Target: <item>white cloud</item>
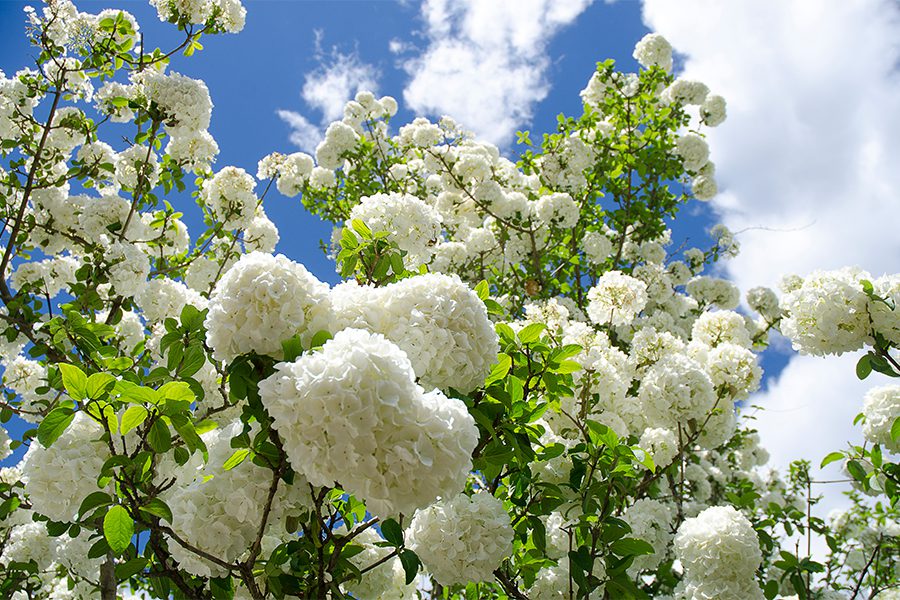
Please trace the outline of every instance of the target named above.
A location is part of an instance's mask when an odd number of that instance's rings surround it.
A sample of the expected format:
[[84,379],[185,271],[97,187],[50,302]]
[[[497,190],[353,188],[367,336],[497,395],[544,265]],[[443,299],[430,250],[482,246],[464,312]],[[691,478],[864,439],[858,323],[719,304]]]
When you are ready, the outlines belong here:
[[[558,31],[575,20],[593,0],[424,0],[422,11],[428,45],[420,54],[404,61],[403,67],[411,77],[404,91],[404,100],[414,111],[434,116],[449,114],[481,138],[499,145],[510,144],[513,133],[530,120],[535,104],[547,95],[549,87],[545,74],[549,61],[546,52],[548,42]],[[409,50],[401,44],[393,44],[394,52]]]
[[[708,134],[722,194],[713,206],[732,230],[741,230],[742,254],[730,264],[731,275],[743,289],[762,284],[773,285],[783,273],[806,274],[814,269],[858,265],[877,275],[897,269],[900,241],[897,230],[900,201],[900,84],[896,67],[900,53],[900,9],[889,0],[838,2],[763,0],[685,0],[677,3],[664,0],[644,0],[644,18],[649,27],[668,38],[685,59],[683,76],[703,81],[728,100],[728,121]],[[758,422],[764,444],[772,451],[774,463],[784,467],[791,458],[806,457],[816,464],[829,452],[860,436],[851,421],[861,408],[864,391],[874,383],[856,381],[853,356],[822,359],[795,356],[768,390],[752,399],[767,409]]]
[[303,150],[312,151],[323,137],[323,130],[329,123],[342,117],[344,104],[360,90],[376,91],[378,74],[374,66],[361,61],[356,52],[346,54],[334,49],[326,55],[321,49],[321,32],[316,32],[316,55],[320,63],[318,68],[305,75],[301,95],[307,107],[319,113],[320,117],[317,124],[312,122],[310,118],[296,111],[281,109],[275,112],[291,128],[290,141]]

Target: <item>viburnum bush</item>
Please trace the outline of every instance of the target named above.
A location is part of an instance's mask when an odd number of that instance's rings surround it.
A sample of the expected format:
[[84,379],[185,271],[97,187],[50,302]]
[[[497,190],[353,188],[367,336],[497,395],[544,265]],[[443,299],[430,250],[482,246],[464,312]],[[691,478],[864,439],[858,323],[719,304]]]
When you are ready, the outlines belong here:
[[[639,73],[619,73],[612,61],[601,62],[582,93],[583,114],[559,118],[557,131],[537,142],[519,133],[524,151],[514,162],[449,118],[395,125],[396,100],[360,92],[328,130],[315,155],[272,153],[256,169],[214,165],[219,146],[208,132],[212,103],[205,83],[171,70],[170,63],[201,50],[200,36],[240,31],[246,14],[238,0],[150,0],[184,36],[178,47],[154,50],[127,11],[80,12],[69,0],[54,0],[26,16],[37,64],[0,79],[0,176],[3,423],[26,421],[34,426],[14,441],[1,429],[3,453],[28,446],[20,464],[0,470],[0,593],[5,598],[516,598],[662,598],[736,600],[784,598],[897,598],[900,594],[899,467],[900,385],[877,386],[860,401],[864,446],[839,447],[822,462],[845,462],[853,508],[824,520],[812,514],[810,464],[799,461],[783,476],[766,468],[767,454],[739,407],[760,385],[759,353],[778,329],[803,353],[825,355],[866,349],[856,375],[900,376],[900,277],[847,269],[784,278],[781,296],[766,288],[749,289],[742,309],[739,290],[711,267],[740,251],[732,232],[716,225],[710,248],[674,248],[668,225],[682,207],[716,195],[715,171],[703,133],[726,120],[725,101],[701,83],[673,77],[671,45],[653,33],[636,44]],[[286,256],[272,254],[279,238],[263,201],[276,190],[335,226],[327,251],[344,281],[332,287]],[[201,229],[188,232],[180,203],[189,191],[204,219]],[[824,538],[828,555],[811,557],[811,538]]]

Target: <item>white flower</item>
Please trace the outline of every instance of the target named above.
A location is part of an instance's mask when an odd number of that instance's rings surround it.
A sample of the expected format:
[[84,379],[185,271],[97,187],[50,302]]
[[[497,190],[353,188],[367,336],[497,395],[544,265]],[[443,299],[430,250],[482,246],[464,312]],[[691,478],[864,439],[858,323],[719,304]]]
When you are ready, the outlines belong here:
[[639,392],[640,407],[648,425],[654,427],[676,428],[679,423],[683,424],[692,419],[701,421],[717,403],[712,381],[699,363],[681,354],[675,354],[664,358],[648,370],[641,381]]
[[317,331],[329,328],[330,311],[327,285],[318,281],[304,266],[281,255],[274,256],[256,251],[243,256],[227,271],[210,296],[209,311],[206,319],[207,341],[213,349],[213,355],[216,360],[227,362],[242,354],[250,352],[278,357],[282,356],[282,342],[298,334],[306,344]]
[[102,467],[108,455],[106,444],[102,442],[103,428],[84,412],[79,411],[64,432],[49,448],[45,448],[38,440],[33,440],[21,463],[22,477],[25,484],[25,491],[35,511],[55,521],[74,521],[82,500],[92,492],[98,491],[97,481]]
[[658,500],[646,498],[642,498],[635,501],[625,512],[623,519],[630,526],[632,531],[631,536],[646,541],[654,547],[654,554],[637,556],[628,573],[634,575],[643,570],[653,570],[665,559],[667,550],[671,545],[673,535],[670,530],[673,514],[672,509]]
[[746,348],[736,344],[726,342],[718,345],[709,352],[707,358],[707,370],[714,385],[718,388],[724,388],[733,401],[747,398],[750,394],[758,389],[762,375],[762,370],[758,364],[756,355]]
[[746,299],[748,306],[768,320],[771,321],[780,316],[781,312],[777,295],[772,289],[760,286],[752,288],[746,292]]
[[586,256],[590,262],[596,265],[602,265],[609,257],[611,253],[613,245],[607,236],[595,231],[587,231],[582,238],[582,248]]
[[661,428],[646,428],[641,436],[639,443],[640,447],[649,453],[655,465],[659,468],[664,468],[670,464],[678,453],[678,442],[675,434],[671,429]]
[[610,271],[601,276],[594,287],[590,289],[587,296],[588,300],[587,315],[596,324],[628,325],[647,304],[647,285],[641,281],[618,271]]
[[702,105],[708,94],[709,90],[707,86],[701,82],[682,79],[677,79],[661,93],[661,98],[664,103],[680,103],[688,105]]
[[430,261],[434,246],[441,237],[441,216],[435,209],[412,195],[395,193],[379,194],[363,197],[358,205],[354,206],[344,227],[350,227],[353,220],[358,219],[362,221],[374,232],[384,231],[389,233],[388,239],[396,242],[400,249],[407,252],[404,261],[409,270],[413,270]]
[[725,121],[726,115],[726,101],[722,96],[716,95],[708,95],[700,107],[700,114],[704,124],[711,127],[715,127]]
[[700,303],[714,305],[725,310],[730,310],[736,308],[740,301],[740,292],[734,284],[724,279],[702,276],[694,278],[687,283],[686,290],[688,294]]
[[667,71],[671,71],[672,67],[672,47],[669,43],[662,35],[655,33],[648,33],[637,44],[634,49],[633,56],[643,67],[648,68],[654,66],[658,66]]
[[[754,577],[762,559],[758,538],[747,518],[730,506],[709,507],[696,517],[684,521],[674,539],[675,554],[684,567],[686,586],[697,589],[687,598],[715,598],[719,600],[749,600],[763,597]],[[709,590],[701,594],[700,590]]]
[[230,166],[222,169],[210,179],[204,182],[200,195],[216,219],[220,221],[229,229],[242,229],[248,226],[256,214],[258,201],[254,191],[256,183],[253,177],[240,168]]
[[420,558],[424,566],[438,582],[444,585],[464,584],[468,582],[485,582],[494,580],[493,572],[512,551],[513,532],[508,515],[502,501],[487,493],[476,493],[470,496],[463,494],[436,502],[426,509],[417,511],[406,533],[407,544]]
[[498,338],[482,301],[458,276],[433,273],[408,278],[381,288],[370,288],[345,285],[336,287],[332,295],[337,321],[344,327],[362,327],[383,335],[403,349],[412,363],[416,375],[425,387],[452,388],[467,393],[481,386],[495,361],[499,350]]
[[563,229],[567,229],[575,226],[580,215],[579,206],[568,193],[555,193],[542,196],[533,205],[534,213],[539,221],[548,226],[557,227]]
[[219,153],[219,147],[214,138],[206,131],[185,131],[178,130],[170,132],[170,139],[164,151],[177,163],[185,169],[198,173],[208,170]]
[[150,272],[150,264],[147,256],[137,245],[127,242],[116,241],[108,247],[104,255],[104,260],[109,266],[109,282],[117,294],[127,297],[134,296],[140,293],[147,284],[147,279]]
[[167,128],[176,128],[180,131],[200,131],[209,129],[211,113],[213,107],[207,86],[202,80],[196,80],[174,72],[167,74],[157,72],[149,68],[141,73],[143,88],[148,100],[154,102],[163,113],[164,123]]
[[724,343],[736,344],[747,348],[751,347],[751,339],[745,321],[741,315],[729,310],[704,312],[693,324],[691,335],[692,341],[700,343],[712,348]]
[[338,121],[330,124],[326,130],[325,139],[316,147],[316,159],[319,166],[328,169],[337,169],[343,165],[343,155],[353,150],[356,146],[359,137],[352,127],[342,122]]
[[689,133],[677,138],[675,152],[683,159],[684,167],[688,172],[697,172],[708,162],[709,156],[709,148],[705,139],[698,135],[693,133]]
[[155,187],[158,182],[160,173],[160,167],[156,153],[149,147],[138,144],[134,144],[127,149],[119,153],[115,165],[115,179],[120,186],[132,190],[136,189],[139,183],[146,189]]
[[[247,460],[227,471],[223,469],[224,462],[236,451],[230,444],[231,439],[242,432],[243,424],[237,421],[222,428],[201,435],[208,449],[208,460],[204,465],[202,453],[196,452],[184,466],[175,468],[176,484],[164,493],[164,499],[173,513],[172,529],[188,543],[231,563],[241,557],[256,539],[261,521],[261,508],[267,501],[272,480],[272,471]],[[308,504],[309,490],[306,481],[296,475],[292,486],[280,481],[273,500],[267,524],[274,532],[283,530],[285,517],[291,510]],[[193,574],[201,576],[224,576],[227,571],[184,548],[173,540],[168,543],[170,551],[180,567]]]
[[279,232],[276,225],[268,218],[264,211],[260,208],[257,212],[257,214],[244,231],[244,247],[246,252],[258,251],[266,253],[273,252],[280,238]]
[[38,422],[41,418],[33,413],[44,410],[53,398],[49,393],[39,394],[36,390],[42,387],[47,387],[47,367],[22,355],[18,355],[10,360],[3,356],[4,370],[2,380],[4,386],[17,393],[21,402],[20,408],[24,411],[18,415],[27,422]]
[[860,349],[869,340],[870,330],[867,298],[859,281],[863,279],[872,280],[868,273],[850,267],[835,271],[815,271],[806,278],[799,287],[785,294],[782,299],[782,307],[787,313],[781,324],[781,332],[792,341],[794,349],[802,353],[815,355],[840,354]]
[[150,322],[160,322],[169,317],[178,319],[185,305],[189,304],[202,311],[207,305],[207,300],[194,291],[178,281],[166,278],[157,278],[149,281],[140,293],[135,296],[135,300],[142,310],[143,317]]
[[890,451],[896,453],[900,453],[900,440],[896,441],[892,439],[891,432],[894,421],[900,416],[900,385],[886,385],[870,389],[865,396],[862,411],[865,416],[863,427],[863,434],[866,439],[874,444],[880,444]]
[[277,364],[276,373],[259,384],[260,396],[273,419],[293,468],[306,476],[313,485],[333,485],[337,480],[343,489],[366,501],[369,511],[384,517],[410,513],[434,501],[435,497],[452,495],[463,488],[478,435],[474,421],[460,400],[447,398],[437,390],[427,393],[415,383],[411,364],[403,351],[382,336],[357,329],[344,329],[324,345],[320,351],[300,356],[295,362]]

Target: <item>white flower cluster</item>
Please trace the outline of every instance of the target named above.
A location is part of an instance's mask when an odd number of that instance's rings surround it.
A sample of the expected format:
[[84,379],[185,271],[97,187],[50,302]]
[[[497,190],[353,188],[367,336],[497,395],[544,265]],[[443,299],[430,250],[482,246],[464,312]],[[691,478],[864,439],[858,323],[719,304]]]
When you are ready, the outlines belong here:
[[[397,557],[386,561],[376,567],[365,572],[358,581],[354,580],[344,585],[345,589],[356,598],[378,600],[412,600],[417,597],[415,594],[416,584],[415,580],[407,586],[405,582],[405,572],[401,562]],[[353,538],[353,544],[362,546],[363,551],[350,557],[350,561],[361,571],[374,565],[391,553],[391,548],[375,545],[384,541],[374,530],[370,528]]]
[[356,147],[359,137],[352,127],[344,122],[339,121],[330,124],[325,133],[325,139],[316,147],[316,160],[319,166],[328,169],[335,169],[342,166],[344,154],[350,152]]
[[534,207],[535,216],[545,225],[565,229],[572,228],[577,224],[580,214],[580,210],[579,206],[568,193],[555,193],[542,196],[535,202]]
[[866,418],[863,424],[863,436],[873,444],[881,444],[889,451],[900,454],[900,440],[894,441],[891,435],[892,427],[895,421],[900,415],[900,385],[886,385],[870,389],[865,395],[862,412]]
[[37,392],[38,388],[47,387],[47,367],[20,354],[10,360],[3,356],[4,373],[2,379],[3,385],[16,393],[21,401],[20,408],[23,412],[18,415],[28,422],[36,423],[40,421],[40,417],[37,413],[44,410],[53,398],[50,394],[42,394]]
[[427,274],[408,278],[381,288],[362,287],[349,283],[337,286],[331,294],[336,319],[341,327],[365,328],[383,335],[402,349],[412,363],[416,375],[426,387],[434,386],[440,389],[454,388],[464,393],[471,391],[482,385],[499,351],[498,337],[488,317],[484,304],[472,290],[455,275]]
[[587,315],[593,322],[599,324],[626,325],[630,324],[646,305],[648,300],[647,293],[647,285],[643,281],[617,271],[610,271],[603,274],[597,281],[596,285],[590,289],[587,296],[588,300]]
[[648,68],[655,66],[660,67],[666,71],[671,71],[673,62],[672,53],[673,49],[670,43],[662,36],[656,33],[651,33],[644,36],[637,44],[634,49],[633,56],[643,67]]
[[730,506],[718,506],[708,508],[695,517],[685,520],[679,528],[674,540],[675,555],[684,566],[683,597],[693,600],[760,600],[764,597],[755,579],[756,571],[761,563],[762,557],[757,536],[747,518]]
[[629,569],[629,573],[634,575],[643,570],[651,570],[656,568],[666,557],[667,550],[671,545],[673,537],[671,527],[673,512],[671,507],[658,500],[646,498],[642,498],[634,502],[625,512],[623,519],[631,528],[631,536],[646,541],[654,547],[654,554],[637,556]]
[[282,356],[282,341],[298,334],[306,344],[316,332],[329,328],[331,313],[328,300],[328,286],[320,282],[301,265],[281,255],[274,256],[259,252],[252,252],[241,257],[225,274],[211,295],[206,323],[207,339],[216,360],[227,362],[242,354],[253,352],[263,355]]
[[846,268],[834,271],[814,271],[797,287],[782,296],[782,308],[787,312],[781,324],[781,332],[792,341],[794,349],[804,354],[820,355],[839,354],[860,349],[870,340],[871,328],[869,323],[868,298],[864,292],[860,280],[871,279],[868,273],[855,268]]
[[479,438],[474,421],[461,401],[447,397],[437,390],[428,393],[415,383],[412,367],[406,354],[383,336],[359,329],[344,329],[324,345],[320,351],[303,355],[294,362],[277,364],[275,374],[259,384],[260,397],[273,419],[293,468],[306,476],[313,485],[333,485],[337,480],[343,489],[366,501],[369,510],[383,517],[409,514],[433,501],[436,497],[452,495],[462,489],[471,465],[471,454]]
[[150,0],[150,4],[157,9],[160,20],[165,21],[184,21],[188,23],[200,25],[205,24],[211,20],[215,27],[227,33],[238,33],[243,29],[246,19],[246,10],[239,0]]
[[674,354],[665,357],[650,368],[641,380],[639,391],[640,408],[648,423],[676,430],[678,423],[685,423],[692,419],[702,421],[716,404],[716,396],[711,379],[701,364],[682,354]]
[[151,70],[142,72],[143,89],[148,100],[155,103],[164,114],[164,123],[171,134],[177,135],[181,132],[200,131],[209,129],[213,105],[206,84],[201,80],[196,80],[177,73],[164,74]]
[[166,278],[151,279],[136,296],[135,300],[142,310],[142,316],[149,322],[161,322],[170,317],[178,319],[185,305],[189,304],[202,311],[207,305],[207,300],[195,291],[178,281]]
[[[258,534],[260,526],[260,509],[267,501],[272,478],[272,471],[246,460],[230,470],[224,470],[223,465],[235,451],[230,444],[231,439],[241,433],[244,425],[239,421],[201,435],[208,449],[208,460],[204,465],[202,453],[195,453],[185,465],[175,469],[176,484],[164,494],[164,499],[173,513],[172,529],[182,539],[191,545],[228,562],[233,562],[248,550]],[[285,517],[293,510],[300,510],[307,502],[309,491],[304,481],[299,476],[291,487],[280,481],[272,503],[267,524],[274,532],[283,530]],[[224,576],[228,571],[183,547],[172,538],[168,544],[173,557],[183,569],[198,576]]]
[[693,133],[689,133],[679,137],[676,143],[676,153],[684,160],[684,168],[690,172],[699,172],[701,168],[705,166],[709,159],[709,148],[705,139],[698,135]]
[[418,555],[427,571],[442,585],[463,584],[469,582],[485,582],[494,580],[493,572],[512,551],[513,532],[508,515],[501,500],[487,493],[476,493],[469,496],[461,494],[437,502],[425,509],[417,511],[406,533],[407,546]]
[[100,440],[104,429],[86,414],[79,411],[63,434],[48,448],[43,447],[37,440],[33,440],[21,463],[22,479],[33,510],[55,521],[69,522],[75,519],[82,500],[92,492],[98,491],[97,480],[108,453],[107,446]]
[[240,168],[230,166],[222,169],[203,184],[201,196],[215,218],[220,221],[229,229],[245,229],[250,223],[256,214],[258,201],[254,191],[256,183],[253,177]]
[[396,242],[400,249],[408,253],[404,258],[407,268],[414,270],[431,260],[434,246],[441,237],[441,216],[435,209],[414,196],[406,194],[389,193],[363,197],[360,202],[351,211],[345,227],[350,227],[353,220],[358,219],[362,221],[374,232],[389,232],[388,239]]
[[[533,600],[565,600],[572,597],[571,591],[578,590],[577,586],[570,574],[570,562],[567,555],[558,560],[558,565],[543,568],[538,572],[534,583],[527,591],[528,599]],[[604,596],[606,573],[605,565],[602,558],[597,558],[592,566],[591,575],[603,582],[588,596],[589,600],[601,600]]]

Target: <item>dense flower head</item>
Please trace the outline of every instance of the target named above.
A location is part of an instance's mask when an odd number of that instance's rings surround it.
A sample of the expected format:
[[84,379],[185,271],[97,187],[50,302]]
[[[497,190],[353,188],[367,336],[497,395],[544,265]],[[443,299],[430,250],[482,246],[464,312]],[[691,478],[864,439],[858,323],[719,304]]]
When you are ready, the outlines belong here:
[[744,320],[741,314],[728,310],[703,312],[692,325],[691,337],[694,342],[698,342],[712,348],[724,343],[736,344],[745,347],[750,347],[751,339]]
[[834,271],[814,271],[795,289],[786,293],[782,299],[782,307],[787,313],[781,323],[781,332],[792,341],[794,349],[804,354],[820,355],[839,354],[859,349],[869,340],[870,330],[867,297],[859,280],[871,279],[868,273],[855,268],[846,268]]
[[724,389],[732,400],[738,400],[746,398],[758,389],[762,375],[762,371],[758,364],[755,354],[743,346],[725,342],[710,350],[707,356],[706,367],[714,386],[718,389]]
[[610,271],[603,274],[597,281],[596,285],[589,290],[587,313],[589,318],[596,324],[628,325],[647,304],[647,285],[643,281],[617,271]]
[[79,411],[65,431],[48,449],[38,442],[33,440],[21,463],[22,477],[25,484],[25,491],[35,511],[55,521],[69,522],[75,518],[82,500],[92,492],[98,491],[97,480],[108,453],[107,446],[100,440],[104,429],[84,412]]
[[383,336],[358,329],[344,329],[324,345],[320,351],[303,355],[293,362],[277,364],[275,374],[260,383],[260,395],[283,440],[285,451],[294,469],[306,476],[313,485],[332,485],[337,481],[347,491],[366,501],[369,510],[383,517],[407,514],[430,503],[438,496],[452,495],[462,489],[471,464],[471,453],[479,437],[474,422],[461,401],[447,397],[437,390],[426,392],[415,383],[412,367],[406,354]]
[[189,288],[181,282],[166,278],[157,278],[149,281],[134,298],[141,309],[143,318],[150,322],[160,322],[168,318],[179,318],[184,306],[189,304],[200,310],[206,308],[207,300],[194,290]]
[[633,574],[646,569],[654,569],[665,559],[667,550],[671,545],[673,535],[670,529],[673,516],[673,511],[671,507],[658,500],[647,498],[643,498],[634,502],[625,512],[623,519],[631,528],[631,536],[646,541],[654,547],[654,554],[638,556],[630,568],[629,573]]
[[678,138],[676,146],[676,152],[683,159],[685,170],[692,172],[697,172],[708,162],[709,156],[709,148],[705,139],[698,135],[693,133],[688,133]]
[[648,370],[641,381],[639,392],[641,409],[649,426],[675,428],[678,423],[684,423],[692,419],[701,421],[717,403],[712,380],[699,363],[681,354],[676,354],[665,357]]
[[655,33],[648,33],[637,44],[634,49],[633,56],[643,67],[648,68],[653,66],[657,66],[667,71],[671,71],[672,67],[672,55],[673,49],[671,45],[662,35]]
[[211,178],[204,182],[201,196],[215,218],[222,222],[227,227],[233,229],[242,229],[249,225],[256,213],[258,201],[254,191],[256,183],[253,177],[240,168],[230,166],[222,169]]
[[475,493],[470,496],[462,494],[443,499],[422,510],[417,511],[406,533],[408,546],[417,553],[424,566],[440,584],[447,585],[493,581],[493,572],[512,551],[513,532],[508,515],[501,500],[487,493]]
[[498,335],[489,319],[484,304],[472,290],[456,275],[427,274],[408,278],[381,288],[374,288],[346,284],[336,287],[332,295],[337,322],[344,327],[362,327],[383,335],[401,348],[412,363],[416,375],[424,386],[445,389],[453,388],[466,393],[482,385],[499,352]]
[[345,226],[349,227],[354,219],[362,220],[373,232],[389,232],[388,239],[395,241],[401,250],[408,254],[403,258],[407,268],[413,270],[430,261],[434,246],[441,236],[441,216],[435,209],[414,196],[407,194],[389,193],[363,197],[358,205],[351,210],[350,216]]
[[[757,535],[747,518],[730,506],[716,506],[708,508],[695,517],[685,520],[679,528],[674,540],[675,554],[684,567],[686,585],[698,588],[687,598],[733,600],[762,597],[755,580],[755,574],[762,560]],[[718,595],[712,595],[705,591],[714,589]],[[751,595],[738,595],[743,592]]]
[[206,323],[208,342],[216,359],[227,362],[242,354],[251,352],[278,357],[282,356],[282,342],[297,334],[303,341],[308,342],[315,333],[329,328],[330,310],[327,285],[317,280],[304,266],[281,255],[275,256],[260,252],[252,252],[243,256],[229,268],[211,295]]
[[[247,460],[227,471],[222,467],[235,450],[231,447],[230,440],[242,432],[242,422],[235,422],[202,435],[208,450],[208,460],[204,463],[202,454],[198,452],[183,466],[175,469],[176,484],[165,495],[165,499],[173,514],[172,529],[182,539],[212,555],[232,562],[248,551],[259,530],[259,508],[266,504],[272,479],[272,471]],[[309,489],[305,482],[298,475],[291,486],[280,482],[272,503],[267,525],[276,532],[283,529],[285,517],[291,512],[301,510],[309,500]],[[174,540],[169,540],[169,549],[180,567],[193,574],[203,576],[221,576],[227,573],[224,569],[186,549]]]
[[174,72],[165,74],[150,70],[141,73],[143,88],[148,100],[155,103],[163,113],[165,126],[176,130],[197,131],[209,129],[211,113],[213,107],[207,86],[202,80],[196,80]]
[[373,567],[391,553],[391,548],[375,545],[385,541],[370,527],[353,538],[353,544],[361,546],[363,551],[350,557],[351,562],[360,570],[368,569],[359,580],[352,580],[343,586],[347,592],[352,593],[356,598],[367,599],[400,600],[417,598],[415,591],[416,584],[415,580],[407,586],[405,582],[405,573],[401,561],[397,558],[388,559]]
[[900,415],[900,385],[895,384],[876,387],[869,390],[865,395],[862,412],[866,416],[863,425],[863,434],[866,439],[874,444],[881,444],[891,452],[900,453],[900,440],[896,441],[892,438],[891,432],[894,422]]

